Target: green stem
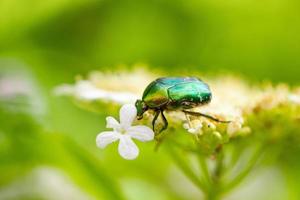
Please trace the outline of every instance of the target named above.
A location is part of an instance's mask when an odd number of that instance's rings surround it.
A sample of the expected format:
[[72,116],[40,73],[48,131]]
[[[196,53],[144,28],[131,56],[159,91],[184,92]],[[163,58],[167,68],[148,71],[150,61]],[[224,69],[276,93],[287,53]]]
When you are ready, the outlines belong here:
[[220,181],[223,171],[223,160],[224,156],[222,150],[222,146],[219,146],[221,147],[217,149],[216,154],[216,163],[212,176],[211,180],[212,182],[209,188],[209,190],[206,197],[207,200],[216,200],[220,198],[222,192],[221,189],[222,188],[221,185]]
[[205,182],[208,188],[209,188],[212,183],[212,180],[211,179],[209,170],[207,164],[205,157],[199,153],[197,154],[200,166],[200,168],[205,180]]
[[244,180],[244,178],[248,175],[255,165],[260,157],[263,149],[263,145],[261,145],[255,150],[251,158],[243,170],[230,182],[224,187],[223,188],[223,193],[227,193],[229,192]]
[[208,194],[207,192],[206,200],[218,200],[220,197],[218,192],[213,190],[211,190]]
[[222,153],[219,153],[221,154],[217,155],[216,165],[213,176],[214,182],[219,182],[219,180],[222,174],[223,170],[223,159],[224,157]]
[[201,191],[205,192],[207,191],[207,187],[206,186],[200,178],[195,174],[191,168],[187,163],[187,162],[180,153],[176,152],[176,150],[169,145],[168,146],[168,150],[173,160],[174,160],[176,164],[183,173],[198,187]]

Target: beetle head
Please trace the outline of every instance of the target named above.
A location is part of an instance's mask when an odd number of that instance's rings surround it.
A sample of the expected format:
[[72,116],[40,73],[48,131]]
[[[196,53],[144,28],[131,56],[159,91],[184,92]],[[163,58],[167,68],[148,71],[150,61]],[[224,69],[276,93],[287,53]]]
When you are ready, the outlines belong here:
[[136,108],[137,110],[137,114],[138,120],[142,119],[143,117],[143,113],[148,110],[148,108],[144,101],[142,100],[137,100],[135,103]]

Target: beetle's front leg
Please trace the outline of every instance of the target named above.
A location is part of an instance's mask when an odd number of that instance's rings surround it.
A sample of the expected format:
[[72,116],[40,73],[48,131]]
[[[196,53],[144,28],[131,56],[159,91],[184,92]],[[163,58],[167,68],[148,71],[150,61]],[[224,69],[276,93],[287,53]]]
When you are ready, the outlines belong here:
[[157,143],[155,147],[155,151],[157,151],[164,138],[165,134],[161,133],[163,131],[166,129],[167,129],[168,125],[168,122],[165,116],[164,115],[163,110],[160,110],[159,113],[161,113],[162,119],[164,124],[162,128],[157,134],[158,135],[155,135],[159,137],[156,137]]

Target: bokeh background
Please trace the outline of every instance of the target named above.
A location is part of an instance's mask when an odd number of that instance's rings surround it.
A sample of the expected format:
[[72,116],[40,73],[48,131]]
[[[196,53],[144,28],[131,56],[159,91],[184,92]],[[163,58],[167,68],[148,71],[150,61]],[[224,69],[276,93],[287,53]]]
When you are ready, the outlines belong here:
[[[82,110],[73,105],[69,99],[55,97],[52,92],[54,87],[62,83],[72,83],[77,74],[85,75],[92,70],[110,71],[132,69],[136,63],[146,63],[149,71],[158,70],[165,75],[195,72],[199,73],[216,74],[229,73],[238,74],[254,82],[268,80],[275,83],[284,82],[293,85],[300,84],[300,2],[296,0],[135,0],[128,1],[123,0],[0,0],[0,199],[157,199],[197,199],[201,194],[178,172],[168,157],[162,153],[153,153],[153,145],[143,144],[142,156],[131,162],[122,160],[118,155],[114,145],[101,152],[95,145],[95,137],[99,131],[104,129],[106,113],[93,113]],[[249,199],[298,199],[299,195],[295,178],[296,169],[300,164],[288,168],[283,176],[277,169],[272,169],[278,176],[274,177],[269,171],[261,176],[261,181],[253,181],[250,185],[242,187],[232,199],[239,199],[238,193],[247,194]],[[257,188],[271,184],[273,195],[260,192],[252,193]]]

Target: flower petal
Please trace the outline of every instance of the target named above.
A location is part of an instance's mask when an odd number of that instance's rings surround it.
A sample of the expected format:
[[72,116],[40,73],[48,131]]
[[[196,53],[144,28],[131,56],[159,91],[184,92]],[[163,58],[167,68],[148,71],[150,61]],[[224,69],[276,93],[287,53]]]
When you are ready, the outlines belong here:
[[146,126],[140,125],[136,125],[138,126],[133,126],[128,129],[126,133],[127,134],[133,138],[134,138],[141,141],[150,141],[154,139],[154,133],[152,129]]
[[107,117],[106,118],[106,128],[112,128],[116,129],[120,127],[120,126],[119,122],[113,117],[109,116]]
[[118,132],[110,131],[106,131],[104,132],[103,132],[97,135],[96,139],[96,143],[99,148],[104,148],[109,144],[119,139],[120,137],[119,133]]
[[131,104],[126,104],[122,106],[120,110],[120,123],[121,125],[125,130],[129,128],[131,125],[133,121],[136,117],[137,113],[137,109],[136,109],[135,105]]
[[139,150],[137,146],[135,144],[130,137],[131,136],[126,135],[122,135],[120,138],[120,140],[118,148],[119,153],[124,159],[131,160],[135,159],[138,155],[139,154]]

